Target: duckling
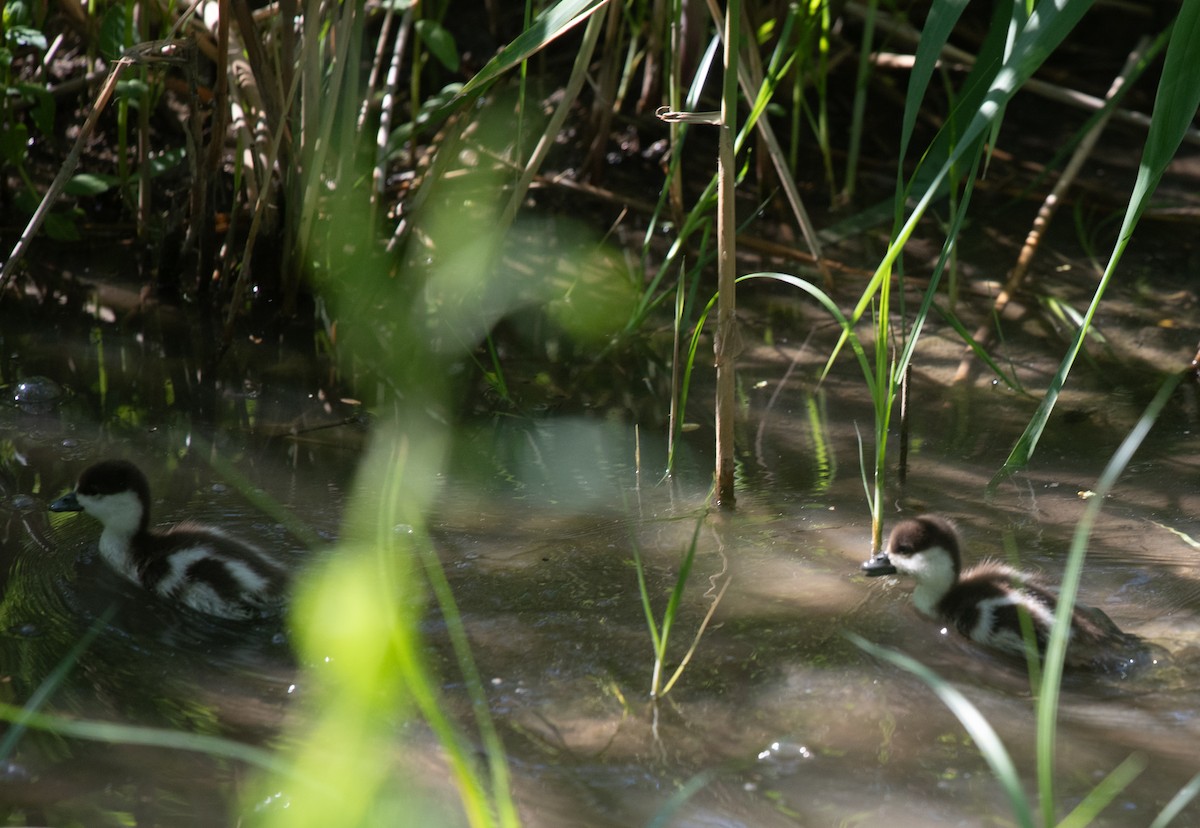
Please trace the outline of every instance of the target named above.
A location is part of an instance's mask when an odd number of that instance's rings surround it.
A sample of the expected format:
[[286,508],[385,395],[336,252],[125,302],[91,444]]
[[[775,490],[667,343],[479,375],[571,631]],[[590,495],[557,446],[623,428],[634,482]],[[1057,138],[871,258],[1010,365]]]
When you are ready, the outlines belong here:
[[[885,549],[861,566],[867,576],[878,576],[897,573],[913,577],[917,583],[911,599],[920,613],[946,622],[966,637],[1000,653],[1024,657],[1026,648],[1019,611],[1027,613],[1039,650],[1043,655],[1050,636],[1057,607],[1057,594],[1035,576],[996,562],[984,562],[962,572],[959,535],[950,521],[935,515],[924,515],[896,524]],[[1121,631],[1101,610],[1076,606],[1073,611],[1068,642],[1067,665],[1123,673],[1142,658],[1141,639]]]
[[150,493],[147,478],[134,464],[123,460],[105,460],[83,470],[73,491],[49,504],[53,512],[84,512],[101,522],[103,528],[99,542],[100,556],[118,573],[162,598],[209,615],[227,619],[244,620],[266,616],[279,607],[286,580],[285,569],[262,552],[216,528],[187,521],[165,530],[149,529]]

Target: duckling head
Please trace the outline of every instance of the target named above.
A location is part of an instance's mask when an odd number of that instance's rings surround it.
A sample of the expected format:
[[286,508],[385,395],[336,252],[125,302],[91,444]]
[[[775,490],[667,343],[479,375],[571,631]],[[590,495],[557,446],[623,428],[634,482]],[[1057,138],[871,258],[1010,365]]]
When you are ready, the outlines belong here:
[[952,524],[942,518],[932,515],[924,515],[898,523],[893,529],[885,549],[862,565],[865,574],[872,577],[890,574],[900,574],[915,578],[917,585],[912,597],[914,605],[924,614],[936,617],[938,605],[958,580],[961,567],[961,556],[957,533]]
[[50,504],[49,509],[56,512],[83,512],[100,521],[106,533],[128,539],[146,529],[149,519],[149,485],[143,473],[131,463],[121,460],[107,460],[89,467],[81,475],[74,490]]

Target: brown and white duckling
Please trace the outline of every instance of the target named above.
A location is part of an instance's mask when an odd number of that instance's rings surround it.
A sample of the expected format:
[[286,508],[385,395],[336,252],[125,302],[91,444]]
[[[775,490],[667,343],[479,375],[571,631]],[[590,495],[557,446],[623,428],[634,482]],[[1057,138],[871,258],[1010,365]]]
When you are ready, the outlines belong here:
[[[1024,657],[1026,649],[1019,612],[1026,611],[1041,654],[1045,652],[1057,608],[1057,595],[1035,576],[996,562],[984,562],[962,572],[959,536],[952,523],[936,515],[925,515],[903,521],[894,527],[886,548],[861,566],[868,577],[900,573],[916,579],[912,600],[919,612],[948,623],[969,639],[1000,652]],[[1144,656],[1141,639],[1121,631],[1102,611],[1078,606],[1074,609],[1068,641],[1067,665],[1124,673]]]
[[149,529],[150,495],[147,477],[133,464],[123,460],[106,460],[84,469],[74,490],[50,504],[49,509],[56,512],[84,512],[101,522],[103,528],[99,542],[100,556],[117,572],[160,597],[212,616],[238,620],[257,618],[279,609],[287,577],[284,568],[260,551],[210,526],[186,522],[164,530]]

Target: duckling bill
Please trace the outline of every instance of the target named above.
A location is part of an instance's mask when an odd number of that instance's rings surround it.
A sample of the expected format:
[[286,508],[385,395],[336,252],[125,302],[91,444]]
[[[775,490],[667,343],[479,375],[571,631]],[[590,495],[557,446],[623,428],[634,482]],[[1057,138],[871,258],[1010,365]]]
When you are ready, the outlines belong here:
[[[924,515],[896,524],[885,549],[861,565],[862,571],[869,577],[896,574],[912,577],[917,582],[911,601],[922,614],[946,622],[964,636],[997,652],[1024,657],[1026,649],[1020,614],[1026,613],[1040,653],[1045,651],[1057,609],[1056,593],[1035,576],[996,562],[983,562],[963,572],[961,561],[961,546],[957,531],[950,522],[936,515]],[[1072,615],[1067,658],[1068,665],[1124,673],[1145,655],[1140,638],[1121,631],[1101,610],[1076,606]]]
[[84,470],[73,490],[50,504],[49,509],[56,512],[84,512],[101,522],[100,555],[115,571],[161,598],[219,618],[244,620],[261,617],[277,610],[282,603],[286,579],[285,568],[258,549],[235,538],[214,527],[188,522],[163,530],[150,529],[150,491],[146,476],[133,464],[123,460],[105,460]]

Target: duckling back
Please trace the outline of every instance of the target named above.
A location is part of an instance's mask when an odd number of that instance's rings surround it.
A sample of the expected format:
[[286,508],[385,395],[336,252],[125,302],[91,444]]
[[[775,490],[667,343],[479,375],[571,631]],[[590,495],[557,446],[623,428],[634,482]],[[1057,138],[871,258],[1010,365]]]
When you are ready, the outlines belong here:
[[204,613],[225,618],[243,620],[274,614],[283,604],[288,573],[281,565],[259,550],[212,527],[184,522],[162,533],[150,533],[143,546],[152,548],[141,559],[145,562],[139,567],[138,578],[143,586],[165,599]]

